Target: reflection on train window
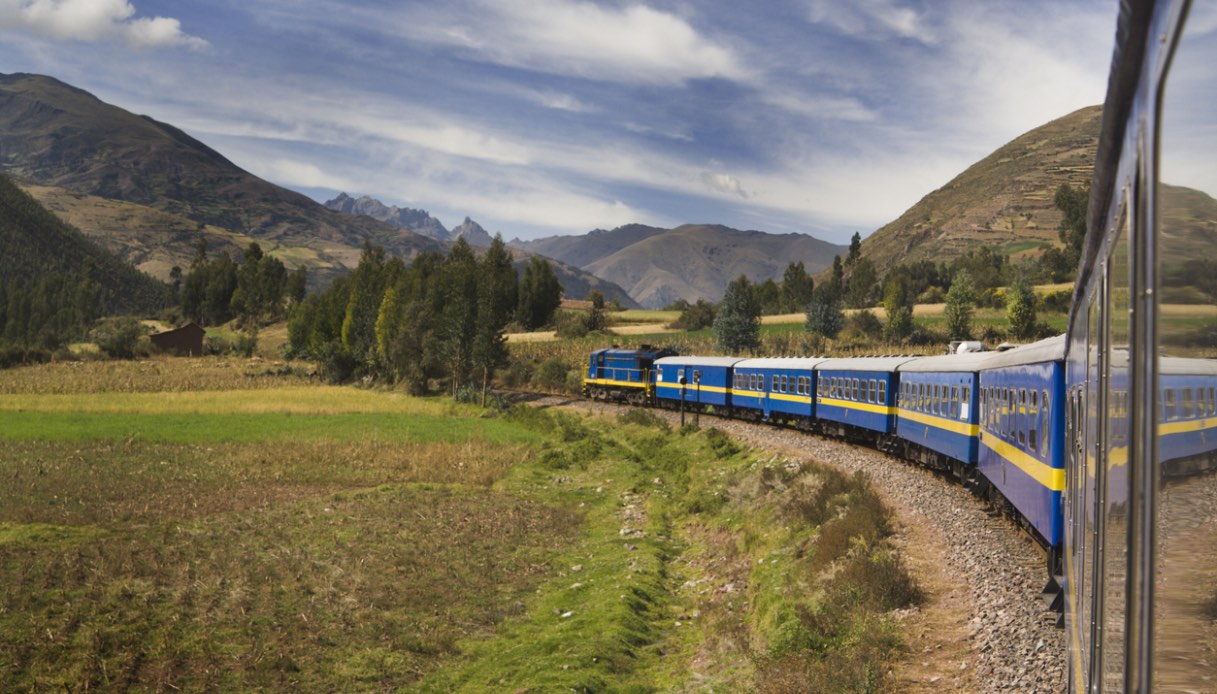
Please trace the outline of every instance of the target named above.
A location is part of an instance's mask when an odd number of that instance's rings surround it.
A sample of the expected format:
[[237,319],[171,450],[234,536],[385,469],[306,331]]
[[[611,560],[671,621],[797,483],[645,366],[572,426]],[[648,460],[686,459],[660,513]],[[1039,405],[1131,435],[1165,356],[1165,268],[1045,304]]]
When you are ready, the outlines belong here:
[[[1051,424],[1048,419],[1052,411],[1048,391],[1044,390],[1042,394],[1042,401],[1044,416],[1043,428],[1046,432],[1051,431]],[[1050,436],[1044,435],[1041,441],[1040,454],[1046,457],[1048,456]]]

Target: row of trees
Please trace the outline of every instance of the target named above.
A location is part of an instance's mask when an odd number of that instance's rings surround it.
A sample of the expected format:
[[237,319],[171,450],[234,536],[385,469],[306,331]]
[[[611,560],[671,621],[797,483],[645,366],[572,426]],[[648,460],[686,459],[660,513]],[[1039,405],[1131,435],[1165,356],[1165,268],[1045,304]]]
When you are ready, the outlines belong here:
[[[758,285],[751,284],[746,276],[741,276],[730,283],[714,314],[713,325],[719,348],[730,353],[754,351],[760,347],[759,331],[762,312],[757,296]],[[914,334],[912,281],[904,272],[892,272],[883,283],[883,305],[886,321],[881,322],[865,309],[855,315],[855,321],[891,344],[906,343]],[[847,323],[842,296],[846,294],[835,277],[814,289],[806,310],[805,328],[810,333],[829,339],[836,339]],[[945,297],[944,315],[948,340],[972,339],[972,323],[978,296],[977,283],[966,268],[955,275]],[[1037,320],[1036,297],[1029,281],[1019,277],[1006,291],[1004,301],[1012,338],[1023,340],[1041,336],[1048,328]],[[700,303],[688,306],[687,313],[700,309]]]
[[549,323],[561,299],[561,288],[548,261],[531,257],[520,279],[502,237],[498,235],[480,260],[466,241],[460,238],[446,254],[422,253],[408,266],[398,257],[387,258],[383,249],[366,244],[355,272],[337,279],[326,291],[307,297],[293,312],[288,325],[290,354],[320,360],[332,379],[341,380],[354,376],[374,377],[405,385],[412,393],[424,393],[433,379],[449,378],[454,396],[461,386],[475,379],[481,381],[483,398],[493,371],[507,362],[504,330],[513,319],[529,329]]
[[264,253],[257,242],[251,242],[243,253],[243,261],[239,266],[225,251],[208,260],[205,240],[200,238],[196,245],[196,253],[188,273],[183,276],[179,267],[171,270],[171,281],[185,317],[202,325],[216,325],[235,319],[248,326],[284,318],[289,307],[302,301],[306,293],[307,269],[302,265],[290,273],[281,261]]

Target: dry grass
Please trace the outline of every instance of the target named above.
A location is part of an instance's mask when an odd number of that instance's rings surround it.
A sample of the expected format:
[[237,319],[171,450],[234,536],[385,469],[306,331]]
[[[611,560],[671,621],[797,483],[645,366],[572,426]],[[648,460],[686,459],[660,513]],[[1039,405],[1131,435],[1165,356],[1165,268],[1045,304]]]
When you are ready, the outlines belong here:
[[245,359],[231,358],[179,358],[165,356],[139,361],[80,361],[60,362],[0,370],[0,393],[27,394],[164,392],[269,389],[318,384],[315,366],[305,362],[266,361],[260,358]]

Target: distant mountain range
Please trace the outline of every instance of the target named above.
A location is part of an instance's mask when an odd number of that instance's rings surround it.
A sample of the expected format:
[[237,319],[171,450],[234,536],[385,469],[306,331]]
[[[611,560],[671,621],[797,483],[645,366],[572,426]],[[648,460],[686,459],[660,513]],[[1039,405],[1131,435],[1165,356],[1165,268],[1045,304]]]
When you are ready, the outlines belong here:
[[512,246],[565,261],[622,286],[645,308],[659,308],[680,299],[691,301],[701,298],[718,301],[730,281],[745,273],[754,283],[771,279],[780,280],[789,263],[802,261],[809,274],[830,266],[834,257],[847,251],[846,247],[825,242],[803,234],[770,234],[759,231],[742,231],[719,225],[689,224],[672,229],[627,225],[610,231],[596,230],[583,236],[552,237],[531,241],[513,241]]
[[[290,267],[307,264],[314,289],[356,265],[365,241],[407,259],[425,251],[445,252],[451,240],[462,237],[477,247],[489,244],[490,234],[470,218],[450,230],[424,210],[393,207],[370,198],[342,194],[325,205],[253,176],[179,129],[105,103],[90,94],[46,76],[0,74],[0,169],[44,206],[125,261],[164,280],[174,265],[186,267],[201,236],[211,252],[237,253],[254,240]],[[1091,106],[1056,120],[1019,137],[971,167],[863,241],[862,251],[881,273],[897,263],[920,260],[948,261],[982,244],[1017,257],[1039,253],[1045,245],[1056,244],[1060,215],[1052,201],[1059,184],[1085,185],[1091,178],[1102,108]],[[511,242],[517,253],[551,257],[569,298],[582,298],[594,288],[626,305],[662,306],[678,299],[720,299],[728,282],[743,273],[756,282],[780,278],[789,261],[802,261],[809,273],[821,271],[847,249],[803,234],[778,235],[700,223],[665,229],[635,224],[580,235]]]
[[[24,74],[0,75],[0,167],[41,204],[122,259],[159,279],[167,279],[172,266],[188,267],[198,237],[206,240],[209,253],[228,252],[236,257],[253,240],[292,268],[303,264],[309,266],[311,287],[317,288],[356,266],[365,240],[384,247],[390,253],[408,258],[425,251],[446,252],[446,241],[464,236],[473,246],[489,246],[490,235],[470,218],[450,232],[423,211],[398,210],[393,223],[375,218],[382,213],[365,200],[366,209],[357,209],[358,201],[352,201],[350,215],[331,210],[309,198],[253,176],[177,128],[103,102],[88,93],[50,77]],[[637,306],[623,289],[569,265],[554,267],[568,293],[580,299],[594,287],[626,306]],[[407,229],[410,223],[436,236],[442,231],[444,240]],[[409,212],[419,213],[414,223]]]

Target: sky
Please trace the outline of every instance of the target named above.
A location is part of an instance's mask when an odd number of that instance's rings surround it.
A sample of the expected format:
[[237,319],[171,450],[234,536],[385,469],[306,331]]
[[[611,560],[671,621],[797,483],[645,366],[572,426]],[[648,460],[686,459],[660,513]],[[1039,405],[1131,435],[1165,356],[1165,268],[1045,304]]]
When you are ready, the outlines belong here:
[[507,239],[528,239],[640,223],[663,227],[704,222],[777,233],[802,232],[838,244],[871,233],[978,160],[1028,130],[1103,99],[1114,42],[1117,0],[728,0],[609,2],[575,0],[0,0],[0,73],[46,73],[111,103],[180,127],[255,175],[324,201],[342,192],[371,195],[387,204],[428,210],[450,229],[467,216]]

